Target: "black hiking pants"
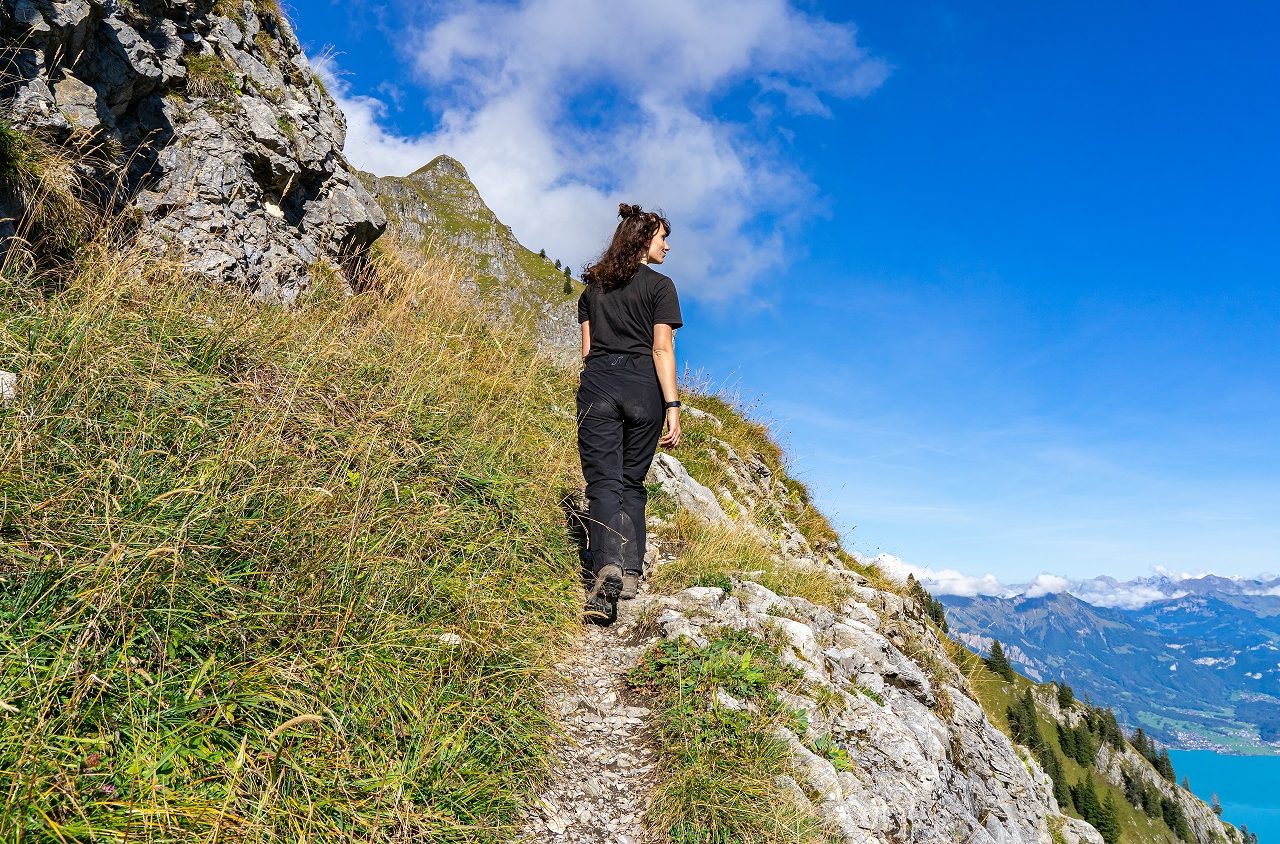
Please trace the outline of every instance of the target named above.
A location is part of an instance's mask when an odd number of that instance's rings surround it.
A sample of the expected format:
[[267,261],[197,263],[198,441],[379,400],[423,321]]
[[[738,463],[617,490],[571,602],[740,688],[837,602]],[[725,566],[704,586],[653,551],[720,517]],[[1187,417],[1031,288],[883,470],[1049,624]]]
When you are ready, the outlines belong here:
[[642,573],[646,539],[645,510],[648,495],[643,481],[653,460],[665,419],[664,402],[651,355],[620,354],[589,358],[582,373],[577,394],[578,445],[589,505],[588,538],[593,572],[599,572],[604,565],[615,564],[628,573]]

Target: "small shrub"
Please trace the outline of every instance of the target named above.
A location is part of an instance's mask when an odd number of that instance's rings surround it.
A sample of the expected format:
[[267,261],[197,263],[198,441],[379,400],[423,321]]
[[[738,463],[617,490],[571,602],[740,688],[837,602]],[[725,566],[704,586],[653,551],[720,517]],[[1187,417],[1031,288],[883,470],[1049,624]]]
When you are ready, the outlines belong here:
[[862,695],[866,697],[882,707],[886,705],[884,698],[880,695],[872,690],[860,685],[854,685],[854,688]]
[[838,772],[852,771],[856,766],[848,751],[834,742],[828,734],[816,739],[810,749],[815,753],[831,762]]

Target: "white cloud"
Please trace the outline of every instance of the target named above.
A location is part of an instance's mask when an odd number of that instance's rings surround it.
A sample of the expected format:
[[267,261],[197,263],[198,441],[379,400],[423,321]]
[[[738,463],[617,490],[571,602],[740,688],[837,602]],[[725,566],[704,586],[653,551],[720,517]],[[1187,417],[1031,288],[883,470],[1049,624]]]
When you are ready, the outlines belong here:
[[[405,174],[443,152],[460,159],[495,212],[527,243],[580,265],[593,258],[608,240],[619,200],[665,209],[674,227],[669,268],[692,294],[720,300],[748,290],[752,282],[784,259],[788,229],[815,205],[815,188],[783,152],[785,129],[772,123],[776,114],[826,115],[833,99],[867,95],[884,81],[889,68],[859,47],[853,25],[835,23],[796,8],[787,0],[655,0],[641,5],[574,0],[521,0],[505,3],[460,0],[445,13],[405,27],[410,62],[431,96],[429,104],[440,117],[436,130],[419,137],[403,137],[387,129],[384,103],[353,94],[323,61],[319,63],[349,121],[347,154],[356,165],[380,174]],[[748,103],[741,117],[729,118],[715,104],[730,91]]]
[[910,573],[933,595],[949,595],[967,597],[975,597],[980,595],[1003,596],[1009,593],[1009,589],[990,573],[978,577],[967,575],[952,569],[936,570],[911,564],[891,554],[880,554],[871,561],[889,576],[903,582]]
[[1056,594],[1069,591],[1072,583],[1067,578],[1046,573],[1042,573],[1036,577],[1023,593],[1027,597],[1034,598],[1052,594]]
[[1073,580],[1056,574],[1042,573],[1029,583],[1007,585],[990,573],[979,576],[967,575],[953,569],[937,570],[913,564],[891,554],[882,553],[870,561],[891,577],[903,582],[909,574],[914,575],[928,591],[936,596],[945,595],[964,597],[984,596],[1037,598],[1052,594],[1067,593],[1089,604],[1103,608],[1137,609],[1156,601],[1182,597],[1190,593],[1180,590],[1168,592],[1139,581],[1120,582],[1106,576],[1085,580]]
[[1137,609],[1157,601],[1182,597],[1189,593],[1182,591],[1169,593],[1155,587],[1138,582],[1118,582],[1108,578],[1097,578],[1089,580],[1074,582],[1068,591],[1077,598],[1095,606],[1108,608]]

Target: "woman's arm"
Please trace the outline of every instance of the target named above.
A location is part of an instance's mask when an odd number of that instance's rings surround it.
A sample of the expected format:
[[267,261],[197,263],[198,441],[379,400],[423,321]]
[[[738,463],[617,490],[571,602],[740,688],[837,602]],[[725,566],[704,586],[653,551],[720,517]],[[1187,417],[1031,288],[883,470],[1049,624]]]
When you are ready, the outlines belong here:
[[[653,359],[664,402],[678,401],[675,355],[674,357],[674,332],[669,324],[654,324]],[[666,412],[666,431],[659,442],[660,446],[673,448],[679,445],[681,433],[679,408],[668,408]]]
[[584,362],[590,352],[591,342],[590,324],[589,321],[584,321],[580,323],[581,331],[581,354]]

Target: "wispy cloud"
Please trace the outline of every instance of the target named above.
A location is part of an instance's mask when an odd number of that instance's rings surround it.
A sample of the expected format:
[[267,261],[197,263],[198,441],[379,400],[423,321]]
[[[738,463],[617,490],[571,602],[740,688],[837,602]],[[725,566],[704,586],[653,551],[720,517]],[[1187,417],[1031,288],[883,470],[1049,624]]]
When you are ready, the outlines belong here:
[[[787,0],[656,0],[642,5],[597,3],[590,0],[522,0],[512,3],[462,1],[433,16],[405,3],[407,59],[439,117],[436,130],[411,138],[389,129],[384,101],[351,93],[330,64],[319,63],[349,120],[348,156],[359,166],[380,174],[405,174],[443,151],[463,161],[488,202],[524,241],[580,264],[594,257],[610,233],[617,202],[625,200],[663,208],[674,221],[673,262],[694,295],[721,300],[743,292],[780,260],[792,226],[811,210],[816,192],[808,177],[787,160],[781,116],[826,115],[833,100],[868,95],[885,80],[889,68],[858,45],[855,27],[805,12]],[[729,118],[726,100],[739,104]]]

